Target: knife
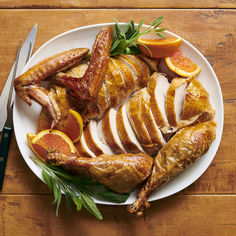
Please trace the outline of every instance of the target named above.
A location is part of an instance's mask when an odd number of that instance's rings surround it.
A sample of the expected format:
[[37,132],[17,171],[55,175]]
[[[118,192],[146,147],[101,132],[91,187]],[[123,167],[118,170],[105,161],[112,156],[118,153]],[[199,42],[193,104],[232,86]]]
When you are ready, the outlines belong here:
[[25,65],[29,59],[31,55],[33,47],[35,40],[37,29],[37,25],[35,25],[28,36],[20,50],[21,40],[18,47],[16,59],[14,63],[13,67],[8,77],[7,81],[0,98],[0,112],[2,118],[4,114],[5,119],[1,118],[1,122],[3,123],[3,128],[0,127],[2,131],[2,135],[0,145],[0,191],[2,187],[4,176],[10,141],[11,134],[13,125],[12,118],[12,109],[14,101],[15,96],[13,88],[13,82],[16,77],[21,74]]
[[[32,29],[22,46],[18,65],[16,73],[16,77],[17,77],[22,73],[23,69],[31,56],[35,41],[37,30],[37,23]],[[0,112],[1,116],[0,117],[0,132],[1,132],[3,128],[7,118],[7,109],[6,111],[7,104],[7,100],[9,91],[11,84],[15,63],[15,61],[10,72],[7,80],[0,97]],[[15,92],[13,92],[12,101],[13,103],[15,96]]]

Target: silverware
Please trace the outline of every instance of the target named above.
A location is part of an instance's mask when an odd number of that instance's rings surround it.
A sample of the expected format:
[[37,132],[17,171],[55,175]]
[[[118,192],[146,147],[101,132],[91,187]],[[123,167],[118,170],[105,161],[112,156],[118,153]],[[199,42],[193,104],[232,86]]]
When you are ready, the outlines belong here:
[[[18,65],[18,68],[16,72],[16,77],[18,77],[22,72],[32,53],[36,36],[37,28],[37,23],[32,29],[31,31],[24,42],[21,49],[20,58]],[[7,80],[1,94],[0,99],[0,130],[1,132],[3,128],[7,118],[7,111],[6,109],[7,105],[7,101],[9,90],[10,88],[13,75],[13,73],[15,62],[10,72]],[[13,90],[13,97],[12,101],[13,101],[15,97],[15,93]]]
[[1,116],[0,123],[0,131],[2,131],[2,135],[0,145],[0,191],[2,187],[4,176],[9,147],[10,141],[13,125],[13,120],[12,113],[15,96],[13,88],[13,82],[15,78],[21,74],[25,65],[29,59],[31,55],[35,40],[37,29],[37,25],[35,25],[28,36],[21,49],[21,40],[18,46],[17,54],[16,59],[13,66],[3,90],[2,94],[0,98],[0,112]]

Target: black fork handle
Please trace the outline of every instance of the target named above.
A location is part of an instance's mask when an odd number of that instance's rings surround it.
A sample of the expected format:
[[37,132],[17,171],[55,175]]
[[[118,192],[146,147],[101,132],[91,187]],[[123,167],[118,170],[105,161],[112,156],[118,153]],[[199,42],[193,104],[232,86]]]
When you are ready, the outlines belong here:
[[10,141],[12,130],[12,128],[4,127],[2,133],[2,135],[0,145],[0,191],[1,191],[3,183],[4,176],[5,170],[7,159],[9,147]]

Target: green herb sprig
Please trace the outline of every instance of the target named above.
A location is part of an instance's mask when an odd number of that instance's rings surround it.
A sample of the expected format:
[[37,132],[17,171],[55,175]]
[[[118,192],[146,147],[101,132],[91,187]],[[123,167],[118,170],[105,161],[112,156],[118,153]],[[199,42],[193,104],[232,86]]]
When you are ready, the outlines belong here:
[[115,56],[121,54],[132,54],[136,55],[142,52],[140,50],[137,44],[140,44],[144,46],[149,52],[151,54],[150,50],[143,44],[136,41],[140,36],[153,32],[157,35],[162,38],[167,38],[161,32],[165,31],[167,29],[163,28],[158,28],[162,22],[163,16],[160,16],[153,21],[150,27],[149,27],[142,32],[140,32],[144,22],[144,19],[141,20],[137,27],[135,27],[135,23],[132,19],[131,22],[127,24],[128,28],[126,32],[123,32],[120,27],[119,24],[115,18],[112,19],[115,21],[115,30],[116,30],[111,48],[110,56]]
[[72,206],[71,201],[75,204],[77,210],[80,211],[83,205],[85,209],[86,209],[98,219],[102,220],[103,218],[93,199],[89,195],[116,203],[121,203],[125,202],[128,198],[130,194],[118,194],[106,188],[101,184],[89,177],[74,176],[61,168],[44,163],[37,158],[33,157],[29,157],[42,169],[42,176],[48,187],[52,191],[54,195],[54,201],[51,203],[56,204],[56,216],[58,216],[59,208],[61,202],[62,196],[62,191],[64,193],[68,210],[72,210]]

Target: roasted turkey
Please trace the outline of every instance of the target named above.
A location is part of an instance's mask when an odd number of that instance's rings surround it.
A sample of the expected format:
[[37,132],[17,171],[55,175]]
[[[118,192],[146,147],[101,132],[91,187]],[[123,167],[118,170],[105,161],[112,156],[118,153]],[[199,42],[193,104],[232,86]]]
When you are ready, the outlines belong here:
[[187,127],[180,130],[176,133],[164,147],[160,150],[155,158],[154,167],[151,175],[147,181],[142,187],[139,191],[137,200],[133,204],[128,206],[128,210],[132,213],[137,213],[137,215],[142,215],[144,209],[150,206],[147,200],[151,193],[152,193],[158,188],[167,182],[172,178],[183,171],[189,166],[194,163],[197,159],[207,152],[211,144],[214,140],[216,135],[216,123],[213,121],[209,121],[207,122],[203,122],[196,125]]
[[[62,129],[68,114],[69,109],[75,109],[82,115],[85,127],[79,142],[75,143],[77,154],[66,156],[59,153],[55,150],[49,152],[47,161],[52,164],[59,165],[71,172],[91,176],[109,188],[119,193],[129,192],[138,187],[151,175],[139,192],[137,201],[127,209],[141,215],[144,209],[149,206],[147,200],[149,195],[163,184],[190,165],[207,151],[215,138],[215,129],[216,125],[213,121],[215,112],[210,104],[209,95],[197,78],[169,78],[164,74],[157,71],[158,60],[153,60],[142,55],[137,56],[131,55],[121,55],[114,57],[110,57],[110,49],[112,41],[112,33],[109,26],[101,30],[97,36],[92,50],[90,60],[87,58],[88,49],[75,49],[61,53],[46,59],[31,68],[15,80],[15,88],[18,95],[30,105],[32,99],[41,104],[43,108],[39,117],[38,126],[38,131],[49,128]],[[50,81],[51,86],[50,90],[40,87],[39,82],[46,79]],[[152,170],[153,162],[153,156],[155,160],[155,164]]]
[[67,170],[75,174],[80,175],[90,176],[110,189],[119,193],[128,193],[132,191],[138,187],[144,180],[148,178],[151,173],[152,168],[153,164],[153,158],[145,154],[131,154],[111,155],[105,154],[98,156],[95,158],[87,158],[79,157],[74,154],[67,156],[54,151],[50,151],[48,155],[47,160],[48,163],[57,165],[58,166],[62,166]]

